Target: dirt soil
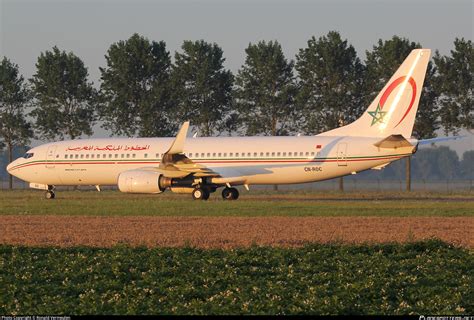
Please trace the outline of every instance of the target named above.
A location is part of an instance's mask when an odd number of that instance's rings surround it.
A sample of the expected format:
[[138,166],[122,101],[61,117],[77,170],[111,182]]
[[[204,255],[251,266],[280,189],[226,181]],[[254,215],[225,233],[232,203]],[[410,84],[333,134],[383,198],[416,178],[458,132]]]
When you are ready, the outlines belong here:
[[474,249],[474,217],[468,217],[151,217],[147,216],[137,217],[47,216],[8,215],[0,217],[0,244],[35,246],[59,246],[63,247],[80,246],[108,247],[124,243],[131,246],[166,247],[192,246],[202,248],[226,248],[247,247],[253,245],[288,247],[298,247],[310,242],[326,243],[331,242],[361,243],[402,242],[421,240],[435,237],[454,244]]

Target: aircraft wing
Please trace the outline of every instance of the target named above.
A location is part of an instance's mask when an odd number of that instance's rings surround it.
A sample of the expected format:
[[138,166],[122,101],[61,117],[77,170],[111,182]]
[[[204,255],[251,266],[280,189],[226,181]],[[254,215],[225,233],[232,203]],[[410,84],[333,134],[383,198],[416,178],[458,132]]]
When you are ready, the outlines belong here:
[[217,176],[217,173],[200,164],[195,163],[184,154],[184,146],[188,129],[189,129],[189,121],[183,123],[175,139],[168,150],[164,154],[160,164],[155,170],[160,172],[167,177],[183,177],[192,174],[197,177]]
[[167,177],[174,178],[182,178],[191,174],[196,177],[212,177],[214,183],[243,183],[242,175],[237,171],[226,168],[210,168],[204,165],[194,162],[184,154],[184,145],[189,127],[189,122],[184,122],[179,131],[175,139],[168,150],[163,156],[162,160],[158,168],[142,168],[145,170],[152,170],[160,173]]

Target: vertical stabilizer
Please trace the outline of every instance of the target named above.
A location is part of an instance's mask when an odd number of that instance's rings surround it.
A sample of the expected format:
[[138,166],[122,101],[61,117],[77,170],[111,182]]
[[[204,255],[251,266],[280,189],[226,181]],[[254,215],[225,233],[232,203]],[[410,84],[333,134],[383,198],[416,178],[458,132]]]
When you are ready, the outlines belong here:
[[320,134],[331,136],[355,136],[378,137],[386,137],[390,135],[401,135],[408,139],[411,137],[427,67],[430,57],[431,50],[427,49],[415,49],[409,55],[360,118],[348,125]]

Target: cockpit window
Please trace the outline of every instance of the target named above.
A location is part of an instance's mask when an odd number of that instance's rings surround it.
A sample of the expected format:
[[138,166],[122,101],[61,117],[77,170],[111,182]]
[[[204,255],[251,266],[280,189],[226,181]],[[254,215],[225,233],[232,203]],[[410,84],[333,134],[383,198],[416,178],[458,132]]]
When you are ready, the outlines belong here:
[[26,159],[30,158],[34,156],[34,153],[26,153],[23,157]]

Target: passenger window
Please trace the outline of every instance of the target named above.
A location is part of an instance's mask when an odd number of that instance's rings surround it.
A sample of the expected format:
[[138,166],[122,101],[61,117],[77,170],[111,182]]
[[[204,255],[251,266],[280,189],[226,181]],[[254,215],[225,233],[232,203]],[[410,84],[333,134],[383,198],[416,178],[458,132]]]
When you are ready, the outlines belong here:
[[119,155],[117,154],[115,154],[115,158],[118,158]]
[[68,155],[66,153],[64,157],[66,159],[68,159]]
[[303,156],[303,152],[300,152],[300,156]]
[[148,158],[146,157],[148,156],[145,152],[144,157],[144,158]]
[[264,153],[262,152],[260,152],[260,157],[263,157],[264,155]]
[[126,157],[129,158],[130,158],[130,154],[126,154]]
[[84,158],[84,154],[81,154],[80,157],[82,160]]
[[226,157],[227,157],[227,153],[224,153],[223,156]]
[[314,156],[316,154],[313,152],[311,152],[311,156]]
[[218,157],[220,158],[221,157],[221,153],[218,153]]
[[216,153],[213,153],[213,157],[216,157]]
[[283,152],[283,157],[287,156],[286,155],[286,152]]
[[254,152],[254,157],[257,157],[258,153],[256,152]]
[[272,152],[271,155],[273,158],[275,156],[275,152]]
[[233,157],[233,153],[231,153],[233,152],[229,153],[229,157]]
[[205,153],[201,153],[201,157],[204,158],[205,157]]
[[270,153],[268,152],[266,152],[266,157],[269,157]]
[[309,152],[306,152],[306,156],[309,156]]
[[79,155],[77,154],[76,153],[75,158],[78,159]]
[[281,154],[280,152],[277,152],[277,153],[278,158]]
[[91,154],[91,158],[94,158],[95,155],[93,154]]
[[239,157],[239,153],[236,153],[235,156],[238,157]]
[[121,154],[121,158],[124,158],[124,154]]
[[109,158],[112,158],[112,154],[109,154]]
[[210,153],[207,153],[207,157],[210,157]]
[[292,152],[289,152],[288,155],[290,158],[292,156]]

